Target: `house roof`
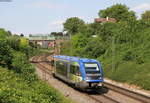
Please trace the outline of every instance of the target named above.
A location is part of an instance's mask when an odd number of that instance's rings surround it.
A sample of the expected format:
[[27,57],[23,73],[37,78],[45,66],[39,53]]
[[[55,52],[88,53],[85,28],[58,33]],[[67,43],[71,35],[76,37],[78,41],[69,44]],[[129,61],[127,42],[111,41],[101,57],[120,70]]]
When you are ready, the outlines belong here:
[[110,18],[106,17],[108,18],[95,18],[95,22],[98,23],[113,22],[114,24],[117,20],[114,18]]

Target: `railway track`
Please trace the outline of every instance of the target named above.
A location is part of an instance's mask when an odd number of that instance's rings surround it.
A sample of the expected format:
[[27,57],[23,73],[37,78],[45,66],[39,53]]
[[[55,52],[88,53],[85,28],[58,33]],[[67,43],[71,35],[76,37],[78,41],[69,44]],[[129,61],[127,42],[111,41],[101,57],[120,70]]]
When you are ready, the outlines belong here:
[[118,101],[111,98],[111,97],[100,94],[96,94],[96,92],[94,95],[90,95],[90,93],[86,94],[87,96],[93,99],[99,103],[121,103],[119,102]]
[[142,102],[143,103],[150,103],[150,97],[139,93],[134,91],[129,90],[125,88],[114,85],[106,82],[104,82],[104,86],[105,86],[112,90],[113,91],[120,93],[123,95],[130,97],[134,99]]
[[[91,98],[97,102],[95,103],[150,103],[150,97],[140,94],[136,92],[131,91],[124,88],[119,87],[105,82],[104,85],[105,87],[102,89],[90,92],[85,92],[87,93],[83,92],[83,94],[84,94],[90,98]],[[50,55],[43,55],[41,56],[36,56],[31,59],[32,64],[33,63],[36,63],[37,67],[43,71],[43,74],[51,75],[52,78],[52,66],[51,68],[50,63],[48,59],[46,58]],[[43,75],[43,79],[47,81],[46,76]]]

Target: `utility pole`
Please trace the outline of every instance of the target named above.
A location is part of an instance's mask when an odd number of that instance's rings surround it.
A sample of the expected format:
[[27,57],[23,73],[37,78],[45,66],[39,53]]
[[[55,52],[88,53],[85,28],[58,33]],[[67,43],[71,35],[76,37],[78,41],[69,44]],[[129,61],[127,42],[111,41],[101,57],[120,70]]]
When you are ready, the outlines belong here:
[[56,55],[56,39],[55,37],[54,44],[54,55]]
[[115,59],[115,47],[116,49],[115,42],[115,36],[113,36],[112,39],[112,71],[114,72],[116,68]]

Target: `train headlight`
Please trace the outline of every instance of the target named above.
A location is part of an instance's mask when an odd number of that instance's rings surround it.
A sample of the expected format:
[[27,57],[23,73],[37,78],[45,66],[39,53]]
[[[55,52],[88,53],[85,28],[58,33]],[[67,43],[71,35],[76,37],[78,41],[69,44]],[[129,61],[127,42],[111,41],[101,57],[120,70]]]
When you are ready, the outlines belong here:
[[99,83],[98,86],[100,86],[100,87],[104,85],[101,83]]
[[91,79],[89,78],[91,77],[86,77],[87,80]]

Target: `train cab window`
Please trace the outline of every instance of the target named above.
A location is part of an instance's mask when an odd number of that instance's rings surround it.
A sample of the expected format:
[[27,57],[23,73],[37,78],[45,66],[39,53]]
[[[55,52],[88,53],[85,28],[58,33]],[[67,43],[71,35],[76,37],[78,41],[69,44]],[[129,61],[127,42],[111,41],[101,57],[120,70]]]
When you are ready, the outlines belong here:
[[97,63],[84,63],[86,73],[88,74],[99,73],[100,71],[100,70]]

